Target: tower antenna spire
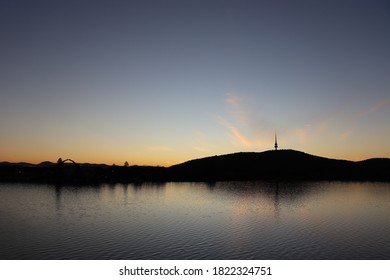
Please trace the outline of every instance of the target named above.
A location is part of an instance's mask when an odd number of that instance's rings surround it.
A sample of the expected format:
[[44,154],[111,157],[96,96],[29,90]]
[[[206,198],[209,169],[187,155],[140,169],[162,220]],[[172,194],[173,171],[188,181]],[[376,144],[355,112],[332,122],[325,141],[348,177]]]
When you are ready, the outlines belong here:
[[275,131],[275,145],[274,143],[275,152],[278,148],[277,139],[277,135]]

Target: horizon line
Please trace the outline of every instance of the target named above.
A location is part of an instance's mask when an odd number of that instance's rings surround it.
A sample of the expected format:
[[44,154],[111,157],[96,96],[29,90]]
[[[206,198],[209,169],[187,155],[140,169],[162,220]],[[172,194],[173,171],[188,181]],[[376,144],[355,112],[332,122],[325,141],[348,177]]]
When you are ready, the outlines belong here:
[[[352,160],[341,158],[333,158],[314,154],[305,152],[300,150],[290,149],[267,149],[269,150],[257,151],[241,151],[222,154],[210,155],[202,157],[194,158],[179,162],[180,163],[175,163],[168,166],[161,165],[139,164],[132,164],[127,166],[132,167],[138,166],[153,167],[168,167],[176,165],[190,161],[208,158],[219,156],[222,156],[243,153],[259,153],[272,152],[287,151],[291,151],[300,152],[306,154],[325,158],[329,159],[342,160],[353,162],[359,162],[368,160],[373,159],[390,159],[390,157],[371,157],[360,160]],[[57,164],[57,161],[63,157],[59,157],[56,161],[45,160],[35,163],[30,162],[26,161],[20,161],[16,162],[4,160],[5,161],[0,161],[0,164],[20,164],[39,165],[45,163]],[[89,164],[94,165],[117,166],[125,166],[126,160],[121,164],[112,163],[112,164],[105,163],[91,162],[79,162],[75,160],[71,159],[72,160],[77,164],[85,165]]]

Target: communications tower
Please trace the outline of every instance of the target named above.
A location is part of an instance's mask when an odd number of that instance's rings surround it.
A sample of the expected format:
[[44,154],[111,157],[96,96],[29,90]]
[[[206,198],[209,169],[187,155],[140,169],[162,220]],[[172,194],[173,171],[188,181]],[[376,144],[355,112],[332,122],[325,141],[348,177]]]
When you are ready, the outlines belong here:
[[274,143],[275,152],[278,148],[277,139],[277,135],[275,131],[275,145]]

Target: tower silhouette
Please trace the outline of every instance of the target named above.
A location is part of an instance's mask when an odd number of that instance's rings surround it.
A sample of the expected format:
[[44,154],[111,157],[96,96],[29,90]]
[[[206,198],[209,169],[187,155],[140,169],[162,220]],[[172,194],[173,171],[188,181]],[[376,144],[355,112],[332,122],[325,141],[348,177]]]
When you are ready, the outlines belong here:
[[277,139],[277,135],[275,131],[275,145],[274,143],[275,152],[278,148]]

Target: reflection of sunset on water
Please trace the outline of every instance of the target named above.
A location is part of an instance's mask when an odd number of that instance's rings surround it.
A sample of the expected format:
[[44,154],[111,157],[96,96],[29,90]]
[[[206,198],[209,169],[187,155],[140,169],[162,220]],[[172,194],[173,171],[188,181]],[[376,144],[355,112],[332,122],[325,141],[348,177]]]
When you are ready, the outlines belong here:
[[256,259],[388,259],[390,255],[389,247],[390,225],[388,218],[390,207],[390,189],[388,183],[318,182],[267,182],[263,181],[245,182],[229,182],[199,183],[181,183],[105,184],[98,186],[61,186],[22,184],[0,184],[0,243],[1,247],[0,258],[47,259],[59,258],[83,259]]

